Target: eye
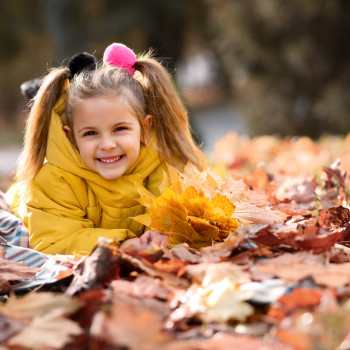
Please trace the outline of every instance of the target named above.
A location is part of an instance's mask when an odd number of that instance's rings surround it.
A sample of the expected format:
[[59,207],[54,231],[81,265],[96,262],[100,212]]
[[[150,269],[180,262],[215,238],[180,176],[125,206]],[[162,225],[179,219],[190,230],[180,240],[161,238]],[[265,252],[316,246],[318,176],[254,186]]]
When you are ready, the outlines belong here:
[[127,130],[127,127],[123,126],[120,126],[114,129],[115,132],[120,131]]
[[88,131],[84,133],[83,136],[93,136],[97,134],[95,131]]

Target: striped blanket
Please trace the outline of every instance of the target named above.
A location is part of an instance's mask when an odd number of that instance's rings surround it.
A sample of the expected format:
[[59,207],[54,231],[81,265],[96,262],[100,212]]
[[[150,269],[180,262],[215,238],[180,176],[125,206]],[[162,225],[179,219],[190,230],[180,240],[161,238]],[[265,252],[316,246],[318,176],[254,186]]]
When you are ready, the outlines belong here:
[[28,231],[21,220],[12,214],[8,211],[0,209],[0,244],[4,247],[6,251],[5,258],[12,261],[19,262],[24,261],[28,266],[35,267],[39,267],[45,263],[47,259],[45,255],[39,252],[30,249],[29,244],[29,236]]
[[0,209],[0,244],[5,250],[5,259],[17,262],[23,262],[32,267],[40,267],[40,270],[36,274],[35,278],[30,280],[18,281],[12,285],[12,290],[17,292],[30,290],[37,287],[57,282],[60,274],[62,275],[62,271],[72,270],[74,256],[68,255],[63,255],[49,256],[29,248],[29,236],[28,231],[21,220],[9,212],[10,211]]

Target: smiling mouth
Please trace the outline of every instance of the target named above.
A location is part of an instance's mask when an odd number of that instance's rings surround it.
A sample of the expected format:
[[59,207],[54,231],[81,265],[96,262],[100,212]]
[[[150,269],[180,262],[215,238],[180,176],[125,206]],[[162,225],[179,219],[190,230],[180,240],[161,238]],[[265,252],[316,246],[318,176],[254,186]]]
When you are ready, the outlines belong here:
[[100,161],[100,162],[108,164],[109,163],[113,163],[120,160],[123,156],[122,154],[121,156],[104,158],[98,158],[96,159]]

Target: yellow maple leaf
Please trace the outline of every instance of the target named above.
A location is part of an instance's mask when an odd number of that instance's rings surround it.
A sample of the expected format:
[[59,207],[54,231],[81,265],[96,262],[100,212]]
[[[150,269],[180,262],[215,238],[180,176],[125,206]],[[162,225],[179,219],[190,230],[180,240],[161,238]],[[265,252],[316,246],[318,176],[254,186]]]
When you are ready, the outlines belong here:
[[134,183],[141,196],[139,202],[147,208],[145,214],[134,217],[135,220],[151,228],[151,229],[160,231],[169,235],[169,244],[188,243],[191,247],[198,248],[222,241],[226,237],[237,228],[241,224],[236,220],[232,216],[236,207],[224,196],[219,193],[219,185],[211,175],[207,172],[200,172],[193,166],[189,165],[185,167],[185,172],[181,173],[173,167],[169,167],[170,187],[166,187],[161,196],[155,197],[142,186]]

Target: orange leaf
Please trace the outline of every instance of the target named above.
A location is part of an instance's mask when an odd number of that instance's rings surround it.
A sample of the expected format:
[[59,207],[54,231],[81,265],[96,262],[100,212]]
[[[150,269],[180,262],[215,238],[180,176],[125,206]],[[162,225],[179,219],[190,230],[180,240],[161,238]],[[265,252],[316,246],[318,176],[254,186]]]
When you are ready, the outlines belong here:
[[177,276],[180,277],[185,273],[187,264],[182,260],[180,259],[161,259],[154,263],[154,267],[161,270],[173,273],[176,273]]
[[276,337],[281,341],[286,344],[290,345],[295,350],[309,350],[311,347],[310,341],[310,337],[306,334],[305,333],[303,334],[299,332],[297,333],[293,331],[285,329],[278,329],[276,333]]
[[279,298],[279,302],[287,306],[292,307],[302,307],[318,305],[320,303],[322,295],[322,290],[318,289],[310,288],[295,288],[292,292],[283,296]]

